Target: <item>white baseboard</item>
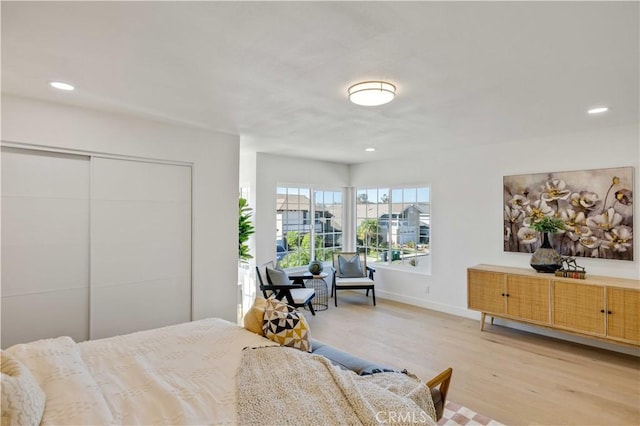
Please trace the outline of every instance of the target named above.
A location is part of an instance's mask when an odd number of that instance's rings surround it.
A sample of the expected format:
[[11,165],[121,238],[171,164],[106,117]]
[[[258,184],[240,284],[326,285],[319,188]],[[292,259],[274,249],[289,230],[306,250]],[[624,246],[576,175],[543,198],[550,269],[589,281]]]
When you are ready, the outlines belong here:
[[481,316],[479,312],[471,311],[465,308],[430,301],[414,297],[407,296],[389,292],[382,290],[376,290],[376,297],[384,299],[391,300],[440,312],[442,312],[472,319],[479,320]]

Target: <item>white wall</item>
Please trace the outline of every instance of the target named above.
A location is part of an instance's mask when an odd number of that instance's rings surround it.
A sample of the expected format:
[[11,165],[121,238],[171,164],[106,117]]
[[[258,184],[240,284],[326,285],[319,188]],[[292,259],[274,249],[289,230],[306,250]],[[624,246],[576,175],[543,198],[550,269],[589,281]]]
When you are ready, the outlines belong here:
[[[379,267],[376,274],[376,291],[380,296],[475,318],[475,314],[466,310],[466,268],[481,263],[529,268],[530,255],[522,253],[507,253],[503,251],[502,176],[507,175],[628,166],[635,167],[635,192],[640,188],[640,172],[639,131],[637,125],[607,129],[580,134],[572,134],[464,149],[438,152],[419,158],[351,166],[351,185],[356,187],[383,184],[408,184],[425,183],[431,186],[432,214],[431,218],[432,274],[428,276],[400,272]],[[638,236],[640,211],[637,201],[634,205],[635,227],[634,251],[636,260],[632,262],[597,259],[578,258],[578,264],[585,266],[589,274],[640,279],[640,245]]]
[[29,144],[65,149],[193,163],[193,279],[193,319],[215,316],[236,322],[237,283],[237,207],[239,164],[239,138],[235,136],[193,128],[182,127],[146,120],[42,102],[2,94],[2,141]]

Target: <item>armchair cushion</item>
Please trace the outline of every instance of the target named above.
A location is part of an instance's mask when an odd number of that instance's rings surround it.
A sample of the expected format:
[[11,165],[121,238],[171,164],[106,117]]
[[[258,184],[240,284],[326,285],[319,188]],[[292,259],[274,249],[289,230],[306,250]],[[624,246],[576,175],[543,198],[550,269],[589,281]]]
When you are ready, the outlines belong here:
[[350,259],[342,255],[338,256],[339,267],[338,274],[340,277],[347,278],[357,278],[365,276],[361,264],[359,254],[356,254]]
[[336,278],[335,285],[337,287],[344,286],[365,285],[372,286],[374,285],[374,281],[367,277],[361,277],[354,278]]
[[267,278],[268,282],[272,285],[291,285],[291,282],[286,272],[280,268],[275,268],[267,267],[266,270]]
[[267,306],[264,313],[263,330],[264,336],[273,341],[281,345],[296,348],[306,352],[312,351],[308,324],[302,313],[298,311],[294,308],[276,299],[267,299]]

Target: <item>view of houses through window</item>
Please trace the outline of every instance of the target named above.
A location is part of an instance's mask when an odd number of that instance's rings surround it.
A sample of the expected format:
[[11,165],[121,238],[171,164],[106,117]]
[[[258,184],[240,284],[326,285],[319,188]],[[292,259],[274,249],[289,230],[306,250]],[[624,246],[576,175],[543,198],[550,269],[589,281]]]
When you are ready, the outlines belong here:
[[290,267],[308,265],[311,260],[316,259],[322,261],[331,260],[333,252],[341,250],[342,243],[343,197],[342,190],[315,190],[311,188],[297,187],[278,187],[276,198],[277,235],[276,239],[277,259],[281,267],[286,268]]
[[430,252],[430,196],[428,187],[413,187],[409,188],[388,188],[356,189],[356,238],[358,252],[366,253],[368,262],[378,262],[409,266],[419,269],[426,267],[426,257]]

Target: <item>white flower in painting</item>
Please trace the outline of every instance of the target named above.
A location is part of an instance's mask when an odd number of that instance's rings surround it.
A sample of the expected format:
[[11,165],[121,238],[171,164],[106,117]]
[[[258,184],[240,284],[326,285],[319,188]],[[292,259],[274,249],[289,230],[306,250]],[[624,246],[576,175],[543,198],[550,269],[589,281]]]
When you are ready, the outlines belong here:
[[508,204],[514,209],[521,209],[528,205],[530,202],[530,200],[524,196],[520,194],[515,194],[508,202]]
[[560,217],[563,221],[565,226],[564,230],[572,241],[577,241],[581,238],[589,236],[593,233],[590,228],[586,226],[586,217],[583,212],[576,212],[571,209],[567,209],[560,212]]
[[504,220],[511,223],[518,223],[522,222],[525,216],[525,215],[524,211],[519,208],[512,208],[508,206],[504,206]]
[[523,224],[528,227],[534,222],[538,221],[545,216],[553,216],[554,213],[552,209],[548,206],[544,200],[538,200],[526,206],[527,217],[524,219]]
[[526,227],[521,227],[518,231],[517,235],[519,239],[523,244],[527,244],[529,245],[537,242],[538,240],[538,232],[530,228]]
[[586,247],[592,249],[596,248],[600,246],[600,240],[595,236],[592,235],[587,237],[581,238],[579,240],[580,244],[581,244]]
[[572,194],[570,200],[571,205],[576,208],[580,208],[584,209],[589,210],[596,208],[600,201],[599,197],[596,193],[585,191],[580,191],[582,192]]
[[510,226],[505,226],[504,229],[504,241],[509,241],[511,237],[512,233]]
[[621,224],[623,217],[612,208],[610,208],[599,215],[592,216],[587,218],[586,225],[592,228],[600,229],[604,231],[609,231],[615,227]]
[[542,193],[541,197],[544,201],[565,200],[570,197],[571,191],[565,188],[566,184],[563,180],[559,179],[553,179],[545,183],[546,190]]
[[616,252],[624,252],[631,248],[632,246],[631,242],[633,237],[631,228],[627,226],[623,225],[618,227],[613,228],[610,232],[605,232],[604,235],[607,241],[603,242],[602,248],[607,249],[612,249]]

